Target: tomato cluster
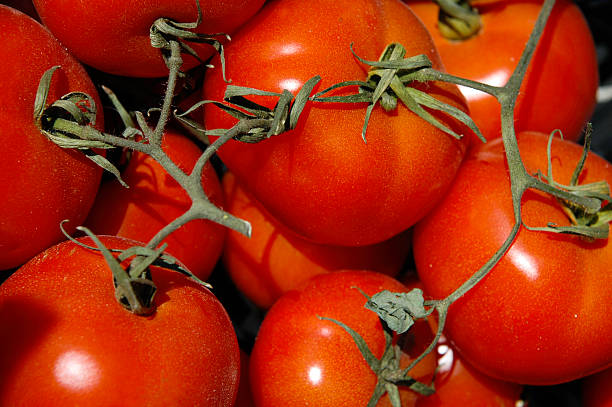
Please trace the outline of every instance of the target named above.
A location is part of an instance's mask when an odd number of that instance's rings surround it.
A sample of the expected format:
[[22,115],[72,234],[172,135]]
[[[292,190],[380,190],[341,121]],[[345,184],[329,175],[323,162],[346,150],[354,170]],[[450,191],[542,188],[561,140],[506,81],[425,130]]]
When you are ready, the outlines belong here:
[[588,406],[608,406],[612,384],[612,323],[607,314],[612,297],[612,245],[608,244],[612,214],[612,163],[588,149],[600,72],[590,24],[572,0],[557,0],[544,26],[539,26],[553,0],[335,0],[194,0],[85,3],[62,0],[21,0],[0,3],[0,75],[0,140],[4,146],[0,183],[6,193],[0,207],[0,405],[243,406],[540,406],[539,396],[566,386]]

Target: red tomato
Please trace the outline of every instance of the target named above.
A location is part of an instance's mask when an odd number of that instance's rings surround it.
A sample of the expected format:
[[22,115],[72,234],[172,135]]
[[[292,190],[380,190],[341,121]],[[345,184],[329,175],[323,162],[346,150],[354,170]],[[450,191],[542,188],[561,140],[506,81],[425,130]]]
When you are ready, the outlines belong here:
[[[398,111],[388,114],[379,106],[374,109],[367,130],[367,145],[361,135],[367,103],[352,105],[316,102],[308,102],[295,130],[253,145],[233,140],[221,147],[218,154],[235,176],[276,219],[305,238],[319,243],[350,246],[374,244],[390,238],[407,229],[428,211],[445,193],[464,155],[467,142],[459,141],[428,124],[399,103]],[[399,0],[372,1],[368,0],[312,1],[284,0],[268,2],[259,14],[238,32],[226,49],[227,71],[234,84],[277,92],[285,89],[295,93],[310,78],[321,74],[320,90],[343,81],[366,79],[367,66],[359,62],[350,51],[351,42],[358,56],[376,61],[387,45],[395,41],[406,47],[408,56],[426,53],[437,68],[441,65],[429,35],[410,10]],[[206,75],[203,99],[222,100],[226,87],[219,68]],[[448,103],[463,106],[458,88],[431,82],[425,88],[432,95]],[[236,121],[213,106],[205,109],[204,123],[211,129],[232,127]],[[272,108],[277,100],[267,97],[253,97],[257,102]],[[452,126],[447,118],[440,115],[439,119]]]
[[249,374],[248,376],[249,368],[249,361],[250,357],[245,351],[241,350],[240,353],[240,379],[235,403],[234,407],[254,407],[252,393],[250,387]]
[[[612,321],[604,311],[612,295],[612,244],[607,240],[591,241],[575,236],[533,231],[522,228],[510,249],[486,277],[470,291],[450,306],[445,332],[462,356],[474,366],[493,377],[525,384],[555,384],[579,378],[610,366],[612,359]],[[413,246],[417,270],[426,292],[434,298],[445,298],[481,267],[502,244],[509,234],[514,222],[507,168],[502,142],[498,139],[476,148],[467,158],[446,198],[414,229]],[[527,191],[522,199],[523,221],[529,226],[545,226],[550,222],[561,226],[569,223],[556,199],[536,191]],[[553,175],[557,182],[568,184],[582,153],[582,147],[572,142],[555,139],[552,148]],[[533,132],[518,134],[519,146],[528,172],[547,171],[547,135]],[[580,178],[581,184],[603,180],[612,186],[612,165],[591,153]]]
[[[583,128],[595,108],[598,82],[598,66],[594,42],[588,25],[578,6],[572,0],[557,0],[521,88],[515,111],[516,131],[533,130],[549,133],[556,129],[562,130],[565,138],[576,140],[581,137]],[[446,69],[451,74],[497,86],[504,85],[514,70],[536,21],[542,1],[514,1],[492,0],[470,2],[477,8],[481,17],[482,27],[474,37],[461,41],[445,39],[437,28],[438,6],[432,1],[406,0],[414,12],[420,17],[431,33]],[[493,96],[467,88],[462,88],[472,116],[487,139],[500,137],[500,105]]]
[[[122,173],[122,178],[131,188],[125,188],[115,179],[102,184],[98,195],[88,218],[85,223],[94,233],[120,236],[146,242],[165,226],[188,210],[191,205],[191,199],[179,184],[150,156],[136,152],[132,156],[127,167]],[[227,228],[211,221],[199,219],[188,222],[162,241],[168,244],[167,251],[186,265],[189,270],[201,279],[208,278],[221,255]],[[202,153],[201,149],[186,137],[172,130],[167,130],[162,141],[162,147],[168,155],[184,172],[189,173]],[[211,202],[218,206],[223,206],[224,198],[220,183],[213,167],[207,163],[202,176],[202,185]]]
[[[158,49],[151,46],[149,34],[150,28],[158,18],[166,18],[178,23],[194,23],[198,17],[196,0],[165,0],[153,2],[148,0],[80,2],[68,0],[34,0],[34,4],[42,21],[79,60],[99,70],[118,75],[140,77],[159,77],[168,75],[168,70]],[[221,2],[214,0],[198,0],[200,4],[203,16],[201,24],[193,32],[212,34],[221,33],[230,34],[255,14],[265,0],[234,0]],[[215,51],[210,45],[188,43],[204,61]],[[197,65],[199,61],[185,54],[183,68],[188,69]],[[66,16],[70,16],[70,23],[66,24]]]
[[224,176],[222,182],[227,202],[226,210],[234,215],[251,223],[253,231],[250,239],[235,231],[229,231],[223,255],[224,265],[240,291],[261,308],[269,308],[279,296],[315,275],[338,270],[369,270],[395,276],[404,264],[411,247],[409,233],[405,232],[387,241],[370,246],[352,247],[321,245],[307,241],[296,235],[270,216],[253,197],[242,186],[238,184],[234,175],[228,172]]
[[[0,271],[19,266],[41,251],[63,239],[58,223],[68,218],[75,227],[85,219],[97,192],[102,170],[79,151],[61,149],[40,132],[33,118],[34,103],[39,82],[45,71],[56,65],[62,66],[54,73],[47,102],[51,103],[68,93],[78,91],[91,95],[100,107],[96,90],[84,69],[45,28],[28,16],[11,8],[0,5],[0,57],[5,63],[0,64],[0,89],[0,140],[3,146],[3,157],[0,161],[0,185],[4,191],[0,207]],[[97,127],[101,128],[103,121],[101,110],[97,118]]]
[[[142,317],[128,312],[115,300],[112,274],[100,252],[83,248],[71,242],[65,242],[51,248],[24,265],[0,286],[0,323],[3,328],[0,338],[0,404],[9,406],[55,406],[59,405],[116,406],[232,406],[236,392],[239,372],[239,351],[235,334],[229,318],[221,304],[211,292],[178,273],[154,267],[150,270],[158,291],[155,298],[156,310],[152,316]],[[121,238],[107,237],[101,241],[109,248],[124,249],[138,243]],[[93,245],[87,237],[83,242]]]
[[[344,323],[361,335],[376,358],[381,358],[385,345],[382,324],[375,313],[364,308],[366,299],[357,287],[370,296],[385,289],[395,292],[407,291],[405,286],[391,277],[376,272],[356,271],[323,274],[315,276],[298,289],[287,292],[270,308],[259,330],[250,359],[250,379],[255,405],[259,407],[274,406],[366,406],[372,394],[377,380],[352,338],[344,329],[335,323],[318,317],[332,318]],[[411,359],[419,355],[432,339],[432,333],[427,323],[421,321],[411,328],[402,347],[401,366],[405,367]],[[413,377],[423,380],[430,380],[436,360],[433,356],[425,359],[411,371]],[[414,405],[417,394],[406,387],[400,387],[402,406],[409,407]],[[386,394],[379,402],[377,406],[391,406]]]
[[[513,383],[501,381],[487,376],[470,366],[452,347],[452,346],[443,335],[436,347],[437,367],[434,381],[435,395],[419,397],[416,407],[444,407],[467,406],[490,407],[517,407],[524,386]],[[423,290],[423,287],[413,271],[404,275],[400,281],[410,289],[417,288]],[[429,320],[433,330],[437,330],[437,320],[430,318]],[[427,292],[424,297],[428,297]]]
[[582,384],[582,388],[583,396],[582,394],[583,407],[612,407],[612,368],[607,369],[607,370],[585,378]]

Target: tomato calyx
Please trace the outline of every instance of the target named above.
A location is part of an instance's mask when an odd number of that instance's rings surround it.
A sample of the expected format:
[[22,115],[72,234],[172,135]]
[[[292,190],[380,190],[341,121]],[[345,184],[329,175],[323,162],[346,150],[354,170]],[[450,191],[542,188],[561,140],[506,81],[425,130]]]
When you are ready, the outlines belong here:
[[320,320],[326,320],[335,323],[345,330],[352,338],[368,365],[377,377],[377,382],[367,406],[368,407],[374,407],[383,396],[387,394],[393,407],[401,407],[401,400],[398,386],[406,386],[421,395],[432,395],[435,391],[432,386],[418,381],[410,376],[408,372],[414,365],[403,370],[400,366],[400,360],[402,351],[399,345],[393,342],[394,335],[392,329],[381,319],[385,340],[385,348],[383,354],[380,359],[376,358],[360,334],[342,322],[335,319],[319,316]]
[[554,181],[552,167],[552,144],[554,132],[550,134],[547,147],[547,153],[548,167],[546,176],[538,172],[536,176],[541,179],[545,179],[549,184],[567,191],[577,196],[598,200],[601,205],[597,208],[589,208],[567,199],[561,198],[556,198],[570,222],[571,226],[561,226],[550,223],[544,227],[529,227],[525,225],[527,229],[553,232],[574,234],[593,239],[606,239],[609,234],[609,224],[612,220],[612,197],[610,197],[610,187],[607,182],[602,181],[585,184],[579,184],[579,178],[590,150],[592,131],[590,122],[586,128],[583,153],[572,175],[569,185],[563,185]]
[[465,40],[477,34],[480,30],[482,24],[480,16],[477,11],[470,4],[468,0],[434,0],[440,8],[438,18],[438,28],[441,34],[446,38],[450,40]]
[[159,18],[154,22],[150,28],[150,38],[151,46],[160,50],[166,64],[169,68],[174,64],[173,57],[173,43],[177,44],[182,51],[190,55],[208,67],[212,67],[212,65],[207,64],[200,58],[195,50],[186,43],[189,42],[210,44],[216,51],[220,57],[223,79],[227,81],[225,74],[225,62],[223,45],[218,38],[223,37],[229,41],[231,37],[226,33],[203,34],[197,33],[190,31],[198,27],[202,21],[202,11],[198,0],[196,0],[197,10],[198,14],[195,22],[185,23],[176,22],[167,18]]
[[434,306],[428,309],[424,308],[429,304],[424,300],[422,290],[416,288],[406,293],[394,293],[384,290],[370,297],[359,288],[355,286],[367,300],[365,307],[378,315],[382,325],[385,339],[385,347],[381,359],[376,358],[362,337],[354,330],[342,322],[331,318],[319,316],[320,319],[330,321],[342,327],[352,338],[365,360],[377,377],[377,383],[367,407],[374,407],[384,394],[388,394],[391,404],[395,407],[401,407],[399,392],[398,386],[406,386],[418,394],[427,396],[434,394],[435,390],[432,386],[416,380],[409,375],[409,371],[417,365],[428,352],[424,353],[410,363],[409,367],[401,368],[400,363],[402,351],[400,346],[393,341],[395,333],[399,335],[407,333],[417,319],[426,319],[435,310]]
[[[484,140],[480,131],[470,116],[458,108],[439,101],[425,92],[409,86],[414,81],[425,81],[418,74],[420,70],[431,69],[432,63],[426,55],[418,55],[406,58],[406,48],[398,43],[392,43],[385,47],[378,61],[369,61],[362,58],[355,53],[351,43],[351,51],[357,60],[370,67],[366,81],[347,81],[336,84],[312,96],[311,100],[319,102],[364,103],[369,103],[365,116],[364,124],[362,130],[362,138],[366,143],[366,132],[371,114],[375,106],[379,103],[386,112],[396,109],[398,104],[398,99],[412,112],[440,130],[458,139],[463,137],[435,118],[427,109],[443,112],[466,125],[480,138]],[[353,94],[336,96],[325,96],[338,88],[358,86],[358,92]]]
[[[224,96],[224,102],[207,100],[198,102],[184,112],[174,114],[178,120],[192,131],[197,132],[203,139],[210,136],[221,137],[230,135],[233,139],[247,143],[257,143],[275,136],[280,135],[296,127],[301,114],[314,88],[321,80],[320,76],[315,76],[304,83],[296,95],[285,89],[281,93],[265,91],[252,88],[231,85],[227,86]],[[212,104],[240,121],[231,129],[206,129],[186,116],[206,104]],[[264,96],[278,98],[273,110],[251,100],[247,96]]]
[[[157,289],[151,277],[150,267],[155,266],[178,272],[186,276],[198,284],[210,289],[211,285],[201,280],[182,265],[173,257],[164,252],[167,244],[162,245],[156,249],[140,246],[133,246],[125,250],[112,250],[107,248],[94,233],[85,227],[79,225],[76,229],[85,233],[96,245],[95,248],[77,240],[68,234],[63,227],[66,220],[59,224],[63,234],[72,242],[82,247],[101,252],[113,275],[113,282],[115,289],[115,298],[125,309],[137,315],[145,316],[153,314],[155,310],[154,299]],[[126,261],[130,261],[125,269],[121,264]],[[111,252],[120,253],[115,257]]]
[[41,78],[36,94],[33,115],[35,123],[43,135],[61,148],[77,149],[84,153],[86,157],[102,168],[110,172],[125,186],[118,169],[103,156],[97,153],[94,149],[109,149],[115,147],[103,141],[84,138],[74,132],[74,128],[93,128],[96,122],[97,108],[95,101],[90,95],[80,92],[72,92],[49,104],[47,102],[48,95],[53,75],[56,70],[60,69],[60,66],[53,66],[46,71]]

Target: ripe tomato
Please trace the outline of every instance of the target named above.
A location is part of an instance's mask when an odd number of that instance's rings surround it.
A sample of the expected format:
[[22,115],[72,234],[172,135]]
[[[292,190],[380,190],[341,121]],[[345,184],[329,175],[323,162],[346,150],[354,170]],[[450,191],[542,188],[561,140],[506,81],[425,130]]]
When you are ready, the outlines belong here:
[[[612,297],[612,244],[607,240],[589,241],[580,237],[527,230],[523,227],[509,250],[487,276],[471,290],[450,306],[445,332],[462,356],[475,367],[494,377],[524,384],[554,384],[577,379],[609,366],[612,361],[612,322],[605,312]],[[448,195],[414,230],[413,245],[417,270],[426,292],[434,298],[445,298],[481,267],[496,251],[509,234],[514,222],[507,167],[501,138],[475,149],[466,159]],[[526,191],[522,201],[524,223],[531,226],[546,226],[549,222],[559,225],[568,225],[568,220],[556,199],[536,191]],[[582,147],[573,142],[555,139],[552,145],[553,176],[556,181],[567,185],[581,156]],[[547,171],[547,134],[526,132],[518,136],[519,146],[527,169],[531,174],[538,170]],[[581,184],[603,180],[612,186],[612,165],[591,153],[580,178]]]
[[[152,316],[142,317],[128,312],[115,300],[112,274],[101,254],[69,242],[64,242],[45,251],[18,270],[0,286],[0,324],[3,328],[0,337],[0,404],[10,406],[45,406],[68,405],[109,406],[161,406],[178,405],[201,406],[232,406],[236,392],[239,372],[239,351],[235,334],[229,318],[221,304],[211,292],[178,273],[154,267],[150,270],[158,291],[155,298],[156,310]],[[137,243],[123,238],[105,237],[102,242],[111,249],[125,249]],[[86,237],[82,242],[92,245],[92,241]]]
[[515,383],[501,381],[487,376],[472,367],[456,353],[446,341],[440,341],[437,347],[438,367],[434,383],[436,391],[433,395],[420,397],[417,402],[416,407],[443,407],[466,406],[493,407],[515,407],[521,398],[523,386]]
[[[3,147],[3,157],[0,161],[0,185],[4,191],[0,206],[0,271],[19,266],[41,251],[63,239],[58,223],[69,218],[75,226],[85,219],[97,192],[102,171],[80,152],[60,148],[44,136],[36,125],[33,115],[36,94],[39,82],[45,71],[56,65],[62,66],[54,73],[47,102],[51,103],[68,93],[78,91],[91,95],[100,107],[96,90],[84,69],[44,27],[30,17],[9,7],[0,5],[0,59],[6,62],[0,64],[0,77],[7,78],[0,82],[0,137]],[[103,121],[101,111],[97,118],[97,127],[101,128]]]
[[407,257],[411,247],[409,233],[405,232],[387,241],[370,246],[352,247],[321,245],[307,241],[296,235],[270,216],[253,197],[237,182],[233,173],[227,172],[223,178],[222,183],[227,203],[226,210],[234,215],[251,223],[253,231],[250,239],[235,231],[229,231],[223,254],[223,261],[226,269],[237,286],[248,298],[261,308],[269,308],[279,296],[315,275],[338,270],[369,270],[391,275],[397,275]]
[[[516,131],[533,130],[549,133],[556,129],[562,130],[565,138],[576,140],[581,137],[583,128],[595,108],[598,82],[598,68],[594,42],[588,25],[578,6],[572,0],[558,0],[549,18],[546,28],[534,55],[520,91],[515,111]],[[443,37],[437,27],[438,7],[433,1],[405,0],[429,29],[445,67],[451,74],[497,86],[504,85],[514,70],[536,21],[542,1],[515,1],[491,0],[469,2],[478,10],[481,17],[482,27],[476,35],[466,40],[450,40]],[[487,139],[501,136],[500,123],[500,105],[493,96],[467,88],[462,88],[472,116]]]
[[[167,0],[152,2],[147,0],[129,1],[76,2],[68,0],[34,0],[34,4],[42,21],[80,61],[102,71],[118,75],[140,77],[159,77],[168,75],[168,70],[158,49],[151,46],[149,34],[150,28],[158,18],[167,18],[179,23],[191,23],[197,20],[197,1],[199,1],[203,16],[201,24],[193,32],[212,34],[221,33],[230,34],[255,14],[265,0],[236,0],[219,2],[214,0]],[[210,45],[189,43],[202,59],[207,59],[215,50]],[[188,69],[197,65],[198,61],[194,57],[185,55],[183,68]],[[66,15],[70,15],[70,24],[66,24]]]
[[[367,131],[367,145],[361,135],[367,103],[352,105],[334,103],[308,102],[295,129],[253,145],[232,140],[221,147],[219,156],[240,181],[276,219],[305,238],[323,244],[355,246],[374,244],[390,238],[407,229],[428,211],[446,191],[465,153],[467,142],[457,140],[422,120],[399,103],[398,109],[389,115],[378,104],[372,114]],[[285,89],[295,93],[310,78],[321,74],[319,90],[347,80],[366,80],[367,67],[356,59],[349,48],[353,42],[356,54],[368,60],[377,60],[387,45],[395,41],[406,47],[408,56],[426,53],[436,67],[440,67],[439,59],[428,33],[411,11],[399,0],[372,1],[368,0],[312,1],[284,0],[268,2],[259,14],[238,32],[226,49],[227,72],[234,84],[275,92]],[[205,79],[203,99],[222,100],[226,88],[219,69],[213,69]],[[430,83],[423,87],[432,95],[448,103],[464,106],[456,86]],[[214,107],[206,106],[203,121],[208,129],[231,128],[236,121]],[[253,97],[257,102],[272,108],[276,102],[273,97]],[[447,118],[440,115],[439,119],[452,126]]]
[[607,369],[607,370],[585,378],[582,383],[582,395],[583,407],[612,407],[612,368]]
[[[375,357],[380,358],[384,352],[385,342],[382,326],[378,317],[375,313],[364,308],[366,299],[357,287],[370,296],[385,289],[395,292],[406,292],[406,287],[396,280],[383,274],[365,271],[347,271],[314,276],[298,289],[285,293],[268,311],[259,330],[250,359],[250,379],[255,405],[259,407],[276,406],[366,406],[373,392],[377,378],[366,362],[349,333],[335,323],[318,317],[332,318],[342,322],[362,336]],[[419,355],[432,339],[432,333],[427,323],[421,320],[411,328],[402,347],[401,367],[405,367],[411,359]],[[428,356],[411,371],[413,377],[423,380],[431,380],[436,358]],[[418,394],[405,387],[400,387],[402,406],[409,407],[414,405]],[[379,402],[377,406],[391,406],[386,394]]]
[[[135,151],[121,176],[130,188],[125,188],[115,179],[103,183],[88,218],[85,223],[94,233],[120,236],[146,242],[165,226],[188,210],[191,205],[191,199],[179,184],[150,156]],[[198,219],[187,223],[167,237],[163,242],[168,244],[167,251],[186,265],[189,270],[201,279],[207,279],[221,255],[226,234],[226,228],[211,221]],[[189,173],[202,153],[201,149],[188,138],[169,128],[162,139],[162,147],[166,153],[184,172]],[[220,183],[213,167],[207,163],[202,176],[202,185],[211,202],[218,206],[223,206],[224,199]]]
[[[421,397],[417,400],[416,407],[443,407],[466,406],[491,407],[516,407],[524,387],[519,384],[501,381],[487,376],[470,366],[453,348],[443,335],[436,347],[437,367],[434,382],[435,394]],[[416,273],[410,272],[403,275],[400,281],[410,289],[417,288],[423,290],[422,284],[416,277]],[[433,330],[437,330],[437,322],[433,317],[428,318]],[[428,293],[424,293],[426,298]]]

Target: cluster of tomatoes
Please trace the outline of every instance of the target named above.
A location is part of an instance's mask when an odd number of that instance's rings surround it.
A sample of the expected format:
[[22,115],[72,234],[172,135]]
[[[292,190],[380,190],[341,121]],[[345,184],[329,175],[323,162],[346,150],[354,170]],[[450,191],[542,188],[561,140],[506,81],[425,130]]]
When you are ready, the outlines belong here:
[[[121,406],[518,406],[527,404],[526,388],[580,382],[585,407],[612,406],[612,321],[607,315],[612,297],[612,249],[607,239],[558,232],[578,228],[609,232],[612,164],[591,152],[585,159],[580,141],[597,102],[598,66],[593,38],[583,14],[571,0],[556,0],[515,101],[513,132],[503,131],[498,97],[479,90],[443,81],[401,82],[419,76],[409,57],[422,56],[425,68],[501,88],[511,78],[542,8],[541,1],[476,0],[458,7],[479,14],[480,28],[467,39],[447,39],[437,3],[427,0],[284,0],[71,2],[63,0],[33,0],[0,4],[0,138],[5,156],[0,161],[0,184],[7,193],[0,204],[0,313],[0,406],[88,405]],[[486,276],[462,296],[453,295],[504,246],[516,223],[506,149],[509,138],[517,141],[525,171],[568,193],[589,195],[585,186],[601,188],[601,207],[594,211],[578,208],[541,191],[529,190],[521,198],[520,231]],[[147,245],[163,229],[203,202],[220,209],[223,217],[187,220],[162,238],[167,257]],[[164,127],[159,149],[131,149],[132,143],[152,144],[159,112],[170,97],[174,116]],[[175,89],[172,84],[170,42],[182,48],[182,71]],[[94,143],[66,149],[55,144],[53,136],[92,142],[92,131],[101,136]],[[372,301],[385,291],[406,306],[392,309]],[[186,190],[183,175],[195,170],[203,194]],[[215,146],[237,123],[247,127],[242,134]],[[248,221],[248,230],[223,226],[229,218]],[[451,297],[447,314],[438,315],[433,308]],[[72,120],[82,132],[53,126]],[[217,149],[211,161],[200,162],[213,145]],[[132,301],[139,301],[145,315],[135,315]],[[390,319],[381,319],[372,308],[386,309]],[[408,324],[401,334],[388,321]],[[411,306],[415,300],[428,312],[422,315]],[[174,33],[194,33],[176,41]],[[117,170],[113,177],[99,163]],[[486,141],[473,131],[472,119]]]

